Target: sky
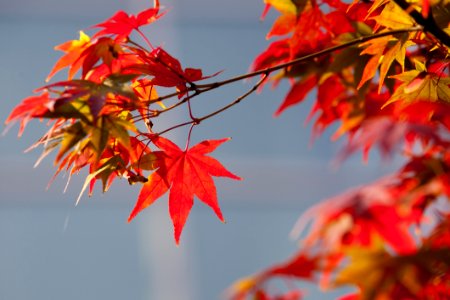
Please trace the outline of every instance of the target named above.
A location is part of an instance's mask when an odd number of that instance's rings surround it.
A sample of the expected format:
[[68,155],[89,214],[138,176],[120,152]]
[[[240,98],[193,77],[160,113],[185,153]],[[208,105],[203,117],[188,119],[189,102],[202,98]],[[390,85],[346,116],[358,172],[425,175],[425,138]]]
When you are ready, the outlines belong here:
[[[45,130],[45,122],[35,122],[26,129],[22,139],[17,138],[18,125],[12,128],[0,138],[0,285],[0,300],[31,299],[110,299],[191,299],[199,300],[220,299],[224,292],[234,281],[287,258],[295,252],[298,241],[289,240],[288,233],[303,211],[318,201],[379,177],[395,167],[396,162],[380,163],[375,154],[369,164],[363,164],[358,154],[336,170],[331,165],[340,143],[330,143],[330,131],[311,144],[311,126],[304,124],[313,101],[289,110],[276,119],[272,115],[288,90],[288,83],[283,83],[274,91],[268,86],[232,109],[206,122],[194,132],[194,141],[232,137],[230,141],[215,152],[215,156],[231,171],[245,179],[242,183],[220,178],[217,182],[219,199],[227,223],[222,225],[210,209],[198,202],[194,206],[178,247],[174,244],[166,197],[161,199],[129,224],[125,222],[139,191],[121,179],[105,195],[98,191],[90,198],[83,197],[79,205],[74,205],[86,174],[73,178],[66,193],[62,193],[68,178],[59,178],[46,190],[54,169],[51,156],[35,169],[34,164],[41,150],[23,153]],[[119,10],[136,13],[150,5],[149,1],[127,0],[113,1],[101,0],[79,1],[57,0],[0,0],[0,35],[3,41],[0,50],[0,119],[4,121],[15,105],[42,84],[59,55],[52,47],[78,37],[78,32],[106,19]],[[264,6],[262,1],[177,0],[160,2],[168,9],[167,15],[144,32],[154,44],[163,46],[186,66],[201,68],[208,74],[223,71],[219,78],[227,78],[247,72],[253,60],[269,43],[264,39],[272,17],[262,23],[259,18]],[[243,81],[206,95],[193,104],[194,111],[201,115],[233,100],[251,86],[251,82]],[[171,137],[183,144],[186,132],[180,130]],[[325,294],[320,299],[332,299],[333,295]],[[175,118],[184,118],[181,111]],[[316,292],[311,290],[312,299]]]

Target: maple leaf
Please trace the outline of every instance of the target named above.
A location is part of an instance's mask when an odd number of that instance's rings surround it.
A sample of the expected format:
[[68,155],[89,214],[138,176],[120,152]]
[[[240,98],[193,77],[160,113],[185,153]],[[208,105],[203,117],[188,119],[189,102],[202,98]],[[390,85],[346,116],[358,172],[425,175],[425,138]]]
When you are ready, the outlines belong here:
[[[373,118],[362,123],[358,131],[352,133],[351,138],[349,142],[340,155],[339,159],[345,159],[358,149],[362,149],[364,160],[367,161],[370,148],[377,143],[381,154],[385,158],[389,158],[400,145],[404,141],[406,149],[411,149],[415,141],[420,141],[424,143],[432,143],[442,145],[449,145],[439,135],[438,127],[426,123],[422,124],[407,122],[401,122],[385,117],[380,118]],[[385,132],[381,136],[379,132]]]
[[79,58],[84,51],[90,44],[90,38],[82,31],[80,31],[80,36],[79,40],[72,40],[62,44],[55,47],[55,50],[59,50],[67,53],[57,61],[50,73],[46,79],[46,81],[49,81],[51,77],[59,71],[64,68],[70,66],[68,76],[68,80],[71,80],[77,71],[81,68],[82,62]]
[[[361,292],[360,299],[448,299],[448,279],[449,261],[449,255],[448,248],[438,249],[430,249],[423,247],[414,252],[407,255],[393,255],[387,251],[385,246],[381,240],[378,240],[369,247],[350,247],[346,250],[351,262],[336,276],[335,283],[337,286],[349,284],[354,284],[358,286]],[[426,292],[431,292],[432,297],[427,297]],[[447,290],[446,292],[442,293],[443,288]],[[439,268],[435,267],[439,264]]]
[[116,40],[118,41],[125,40],[130,34],[134,30],[139,31],[141,26],[147,25],[155,21],[160,18],[164,14],[159,14],[159,0],[155,0],[154,7],[140,12],[137,16],[129,15],[123,11],[118,11],[115,15],[104,22],[96,25],[94,27],[104,28],[93,36],[96,37],[106,35],[113,34],[117,35]]
[[189,68],[183,69],[180,61],[160,47],[154,49],[151,53],[145,52],[138,49],[134,49],[139,57],[146,63],[144,64],[137,64],[128,67],[128,70],[134,73],[140,73],[152,76],[151,80],[146,82],[147,85],[152,85],[166,87],[175,87],[178,93],[178,98],[180,99],[188,92],[188,86],[192,87],[196,85],[193,82],[211,78],[221,73],[220,71],[208,76],[204,76],[201,69]]
[[43,92],[41,95],[28,97],[23,100],[22,103],[15,107],[14,109],[8,117],[5,122],[6,125],[12,122],[14,122],[20,119],[21,120],[19,132],[18,136],[21,136],[28,122],[33,118],[37,118],[41,117],[53,108],[54,102],[50,98],[48,92]]
[[295,4],[295,1],[287,0],[264,0],[265,4],[266,2],[266,7],[263,13],[262,18],[266,18],[265,17],[270,7],[272,6],[283,14],[296,14],[297,12],[297,8]]
[[225,221],[218,204],[216,190],[212,176],[220,176],[240,180],[241,178],[233,174],[224,168],[218,161],[211,157],[204,155],[213,151],[223,143],[229,140],[227,138],[219,140],[207,140],[200,143],[187,150],[183,151],[179,147],[169,140],[161,137],[155,137],[152,141],[161,151],[156,151],[152,153],[156,156],[155,162],[159,168],[149,176],[140,193],[135,207],[129,217],[128,221],[131,221],[137,214],[150,205],[170,189],[169,200],[169,211],[174,227],[174,235],[176,243],[179,244],[180,236],[190,211],[193,205],[194,195],[206,204],[211,207],[221,221]]
[[284,14],[280,16],[279,16],[277,20],[275,21],[273,26],[272,28],[266,36],[266,40],[276,35],[285,35],[292,31],[296,24],[296,15],[294,14]]
[[330,29],[324,14],[316,7],[312,7],[304,10],[298,18],[303,22],[298,22],[291,39],[291,58],[304,56],[321,50],[328,46],[331,40],[332,31]]
[[377,26],[375,26],[375,30],[382,26],[391,29],[400,29],[412,27],[414,25],[414,21],[410,15],[402,9],[394,2],[388,1],[380,14],[376,16],[371,18],[377,22]]
[[362,87],[364,83],[373,78],[377,70],[378,66],[380,66],[379,88],[378,89],[380,94],[386,76],[393,62],[396,61],[401,65],[403,72],[405,61],[406,49],[411,46],[415,45],[412,41],[408,40],[409,34],[399,34],[395,37],[389,36],[376,39],[361,44],[360,47],[368,46],[361,52],[361,55],[368,54],[373,55],[368,62],[364,70],[363,75],[357,89]]
[[331,251],[336,254],[340,254],[344,245],[356,245],[365,247],[371,245],[374,238],[381,237],[398,253],[408,253],[416,249],[413,237],[408,231],[408,227],[417,219],[413,211],[402,210],[401,199],[407,195],[413,197],[412,193],[408,194],[414,186],[412,187],[400,181],[393,184],[395,177],[387,177],[378,182],[349,191],[339,196],[327,200],[310,209],[301,216],[292,233],[295,237],[300,235],[311,217],[315,216],[309,233],[304,240],[305,246],[310,247],[320,244],[325,251]]
[[113,61],[118,59],[123,50],[120,45],[113,40],[106,37],[102,37],[85,49],[80,55],[79,59],[82,63],[82,77],[85,78],[88,74],[95,66],[100,60],[110,68],[113,62]]
[[260,70],[285,62],[289,60],[290,52],[290,44],[289,39],[285,39],[277,41],[270,44],[268,48],[257,57],[253,63],[251,69],[255,71]]
[[309,279],[313,279],[313,273],[319,268],[318,261],[316,257],[311,257],[304,253],[300,252],[294,257],[290,260],[282,264],[276,265],[264,272],[262,276],[264,277],[283,276],[288,276]]
[[317,82],[317,77],[313,75],[307,78],[301,80],[295,83],[280,106],[275,113],[275,116],[279,116],[282,112],[291,106],[295,105],[303,101],[310,91],[316,86]]
[[427,71],[425,65],[417,61],[416,62],[416,69],[404,72],[400,74],[391,77],[399,80],[403,82],[397,88],[385,105],[386,106],[396,101],[400,101],[405,104],[409,104],[415,101],[421,100],[434,101],[439,101],[450,102],[450,77],[443,76],[440,74]]
[[283,300],[294,300],[301,299],[303,294],[300,290],[293,290],[281,295],[280,294],[273,296],[269,295],[264,289],[265,289],[266,282],[277,277],[282,277],[285,279],[294,279],[292,278],[311,280],[313,279],[314,272],[320,269],[318,258],[314,256],[311,256],[301,251],[285,263],[278,264],[264,271],[250,277],[244,278],[234,283],[229,292],[231,300],[243,300],[252,294],[254,294],[254,299]]

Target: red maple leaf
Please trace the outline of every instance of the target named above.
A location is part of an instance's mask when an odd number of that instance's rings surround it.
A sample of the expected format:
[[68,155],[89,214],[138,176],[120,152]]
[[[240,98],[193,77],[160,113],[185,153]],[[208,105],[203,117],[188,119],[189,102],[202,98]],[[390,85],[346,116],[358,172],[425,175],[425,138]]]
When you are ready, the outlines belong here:
[[176,145],[169,140],[161,137],[157,137],[153,139],[153,143],[163,151],[154,151],[156,164],[159,168],[149,176],[148,181],[143,187],[138,198],[136,205],[129,217],[128,221],[130,221],[141,211],[153,203],[170,189],[169,200],[169,211],[174,227],[174,234],[176,242],[178,245],[182,230],[193,205],[194,195],[206,204],[211,207],[221,221],[225,221],[218,204],[216,190],[212,176],[220,176],[240,180],[241,178],[233,174],[224,168],[220,162],[213,158],[205,155],[215,150],[220,145],[230,139],[212,140],[204,141],[187,150],[182,150]]
[[297,255],[286,262],[278,265],[275,265],[271,268],[265,271],[262,276],[265,277],[284,276],[288,276],[309,279],[313,278],[313,273],[318,267],[318,261],[316,257],[310,257],[306,254],[300,251]]
[[96,37],[104,35],[115,34],[117,35],[116,40],[125,40],[130,34],[134,30],[139,31],[139,27],[150,24],[159,18],[164,14],[159,14],[159,1],[155,0],[154,8],[151,8],[143,11],[136,16],[130,15],[123,11],[119,11],[113,16],[104,22],[96,25],[93,27],[103,27],[103,29],[93,36]]
[[154,49],[150,54],[139,49],[134,49],[135,52],[144,63],[144,64],[141,63],[129,66],[127,70],[133,73],[138,73],[153,76],[148,83],[150,85],[160,86],[169,88],[174,87],[178,90],[178,98],[180,99],[188,92],[188,86],[195,86],[194,82],[211,78],[221,73],[221,71],[210,75],[204,76],[201,69],[189,68],[183,69],[180,61],[160,47]]
[[39,118],[44,116],[48,111],[52,109],[54,102],[50,98],[48,92],[45,92],[40,95],[34,96],[29,97],[24,99],[21,104],[17,105],[14,110],[10,114],[5,122],[6,125],[12,122],[16,121],[21,120],[19,132],[19,136],[21,136],[27,123],[33,118]]
[[283,102],[277,110],[274,115],[278,116],[286,109],[303,101],[308,94],[316,85],[318,80],[317,76],[314,75],[301,80],[294,84],[289,92]]

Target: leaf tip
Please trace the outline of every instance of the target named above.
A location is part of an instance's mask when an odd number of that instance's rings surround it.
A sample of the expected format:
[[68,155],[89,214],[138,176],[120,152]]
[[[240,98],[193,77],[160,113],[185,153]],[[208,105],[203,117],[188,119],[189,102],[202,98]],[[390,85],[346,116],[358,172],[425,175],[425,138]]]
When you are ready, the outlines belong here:
[[130,223],[135,217],[138,213],[136,210],[136,207],[130,214],[127,220],[127,223]]
[[284,109],[282,109],[281,107],[277,109],[277,110],[273,115],[274,118],[276,118],[280,116]]
[[180,230],[176,230],[175,228],[174,237],[175,241],[175,245],[178,247],[180,246],[180,240],[181,232]]

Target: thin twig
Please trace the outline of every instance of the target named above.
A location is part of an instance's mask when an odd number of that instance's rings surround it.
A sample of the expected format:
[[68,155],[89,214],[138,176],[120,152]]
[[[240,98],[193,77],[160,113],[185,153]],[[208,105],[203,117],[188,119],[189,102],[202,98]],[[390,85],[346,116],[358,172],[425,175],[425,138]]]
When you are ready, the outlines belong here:
[[[237,81],[265,74],[269,74],[275,71],[296,65],[303,62],[314,59],[321,56],[362,43],[367,41],[386,36],[404,33],[419,31],[423,30],[422,26],[411,27],[411,28],[388,31],[367,36],[363,36],[348,42],[325,49],[281,64],[260,70],[240,75],[221,81],[205,84],[197,84],[196,87],[195,94],[190,98],[192,98],[200,94]],[[153,100],[149,101],[149,104],[165,100],[179,95],[182,92],[177,92],[162,96]],[[192,88],[188,88],[188,90],[195,90]]]
[[[182,100],[167,108],[161,111],[156,110],[158,115],[167,112],[180,106],[201,94],[225,85],[256,76],[263,75],[261,79],[254,87],[231,103],[224,107],[212,113],[200,118],[190,118],[193,120],[175,125],[157,134],[158,136],[175,129],[200,122],[218,114],[240,102],[243,99],[255,91],[267,78],[272,72],[292,66],[342,49],[366,42],[367,41],[386,36],[423,30],[424,29],[420,26],[410,28],[383,32],[367,36],[363,36],[348,42],[325,49],[275,66],[237,76],[221,81],[208,84],[198,85],[195,86],[195,90],[190,86],[187,91],[194,91],[194,94],[186,97]],[[174,97],[180,94],[182,92],[177,92],[162,96],[152,100],[148,101],[148,105]]]
[[189,131],[184,151],[185,152],[189,149],[190,139],[191,141],[191,136],[194,126],[195,126],[199,123],[192,123],[190,128]]
[[266,80],[269,74],[270,73],[265,73],[261,79],[249,90],[234,101],[218,110],[214,112],[202,117],[196,120],[200,123],[202,121],[212,117],[222,112],[239,103],[248,96],[257,90],[260,85]]
[[150,48],[151,49],[153,50],[154,48],[152,44],[149,40],[146,35],[144,35],[140,29],[136,29],[136,30],[139,34],[144,40]]
[[267,73],[268,74],[263,74],[263,77],[250,89],[242,95],[237,98],[232,102],[225,106],[213,112],[202,117],[193,119],[193,120],[178,124],[162,131],[158,133],[156,133],[157,136],[162,135],[166,133],[175,129],[189,125],[190,125],[194,126],[199,124],[203,121],[212,117],[226,110],[239,103],[244,99],[257,90],[260,85],[267,79],[269,74]]

